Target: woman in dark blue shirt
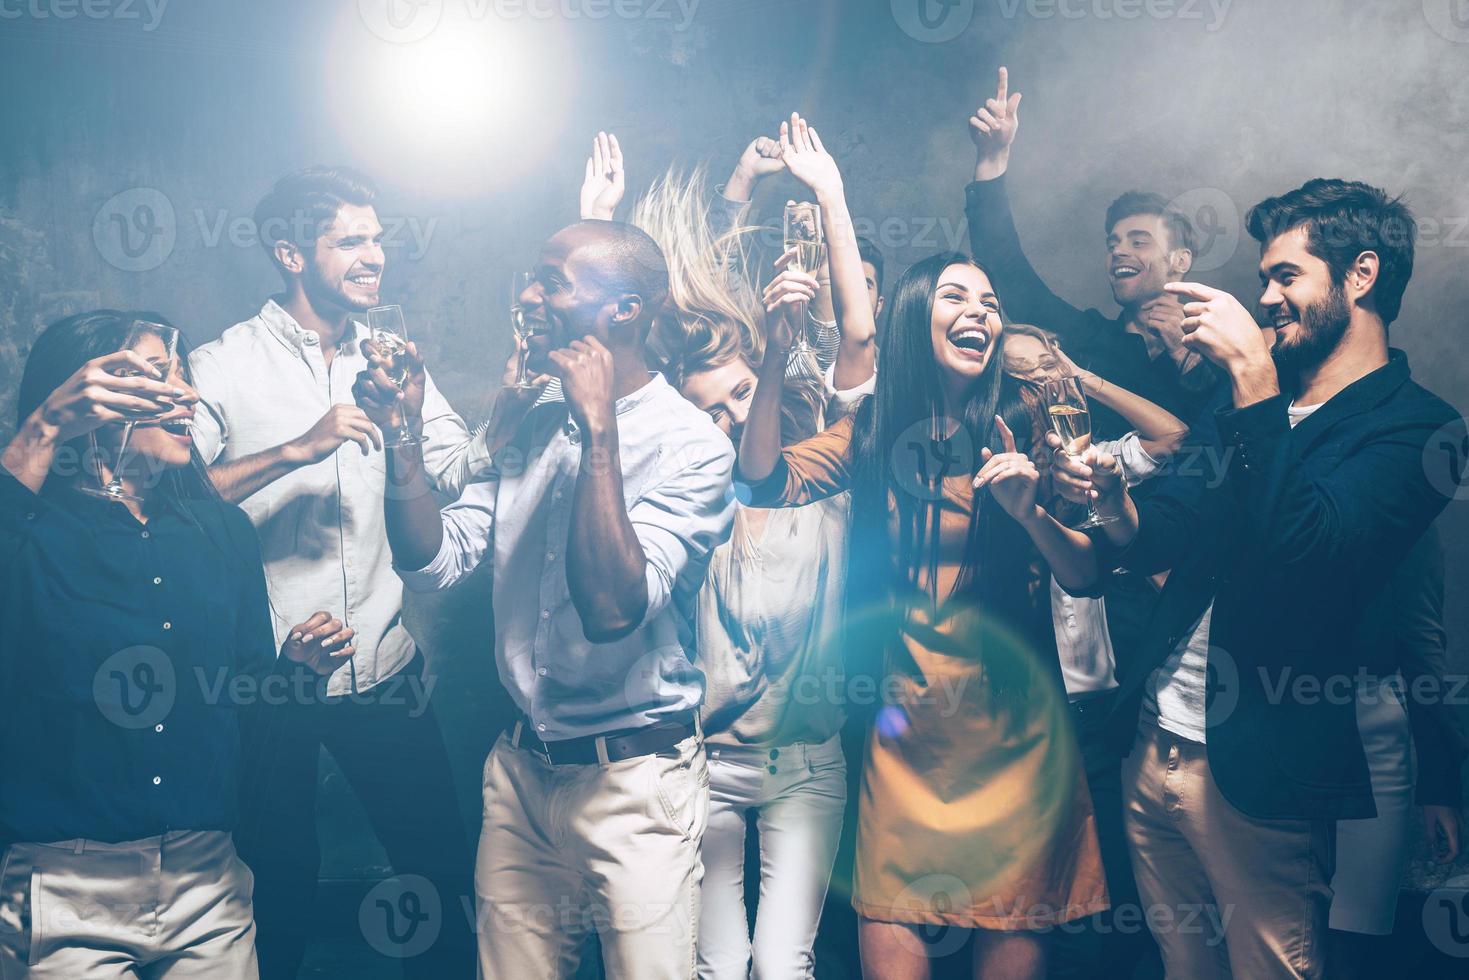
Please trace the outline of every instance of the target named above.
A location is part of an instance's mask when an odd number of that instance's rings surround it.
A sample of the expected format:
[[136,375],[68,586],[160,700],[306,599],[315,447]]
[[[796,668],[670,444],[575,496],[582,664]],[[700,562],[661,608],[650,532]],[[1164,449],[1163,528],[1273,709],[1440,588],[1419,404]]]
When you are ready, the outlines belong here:
[[[352,652],[351,631],[323,611],[296,627],[276,657],[259,546],[247,517],[217,496],[192,445],[189,426],[197,404],[182,356],[171,356],[164,338],[172,329],[156,314],[100,310],[53,323],[34,343],[20,386],[18,432],[0,457],[0,923],[0,976],[132,977],[139,969],[173,977],[256,977],[250,874],[236,856],[230,836],[236,813],[240,709],[253,703],[318,696],[317,680]],[[127,497],[110,501],[81,492],[116,474]],[[125,421],[135,421],[125,453],[118,453]]]

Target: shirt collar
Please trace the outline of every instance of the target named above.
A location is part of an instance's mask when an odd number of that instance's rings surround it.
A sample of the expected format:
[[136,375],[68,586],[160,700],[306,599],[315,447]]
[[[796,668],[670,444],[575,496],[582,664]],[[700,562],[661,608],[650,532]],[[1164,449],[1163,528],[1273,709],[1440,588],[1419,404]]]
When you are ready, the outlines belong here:
[[[292,350],[302,353],[307,349],[319,347],[319,336],[303,327],[272,297],[264,304],[259,315],[261,320],[272,334]],[[350,329],[344,332],[338,351],[354,349],[367,328],[359,321],[353,317],[350,321]]]
[[[662,374],[657,372],[649,372],[649,381],[633,392],[615,401],[614,412],[618,417],[631,413],[645,403],[659,396],[663,392],[672,389]],[[564,423],[566,433],[575,434],[579,429],[568,413]]]

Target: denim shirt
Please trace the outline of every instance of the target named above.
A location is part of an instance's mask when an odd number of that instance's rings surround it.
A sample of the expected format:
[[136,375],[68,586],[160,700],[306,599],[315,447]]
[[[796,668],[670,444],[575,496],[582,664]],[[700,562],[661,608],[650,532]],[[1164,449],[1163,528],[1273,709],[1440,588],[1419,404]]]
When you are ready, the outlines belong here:
[[685,400],[658,374],[648,384],[616,402],[620,467],[627,513],[647,559],[648,606],[642,623],[626,638],[603,644],[589,642],[570,596],[565,561],[575,488],[583,461],[580,434],[560,401],[538,405],[528,414],[511,446],[498,454],[489,475],[468,485],[460,499],[442,510],[444,536],[440,551],[423,569],[398,571],[410,591],[429,591],[448,587],[473,571],[489,555],[493,563],[495,648],[500,675],[515,702],[543,740],[552,741],[644,726],[700,705],[704,676],[692,663],[692,607],[713,549],[728,537],[734,513],[732,445],[707,416]]

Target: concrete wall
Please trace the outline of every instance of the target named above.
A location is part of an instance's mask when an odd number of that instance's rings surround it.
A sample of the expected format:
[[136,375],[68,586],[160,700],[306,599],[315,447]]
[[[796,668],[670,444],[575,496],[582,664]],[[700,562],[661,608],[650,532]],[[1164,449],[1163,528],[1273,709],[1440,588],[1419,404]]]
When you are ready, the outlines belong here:
[[[1212,235],[1201,259],[1207,280],[1254,296],[1256,247],[1240,239],[1239,217],[1252,202],[1317,175],[1357,177],[1404,193],[1426,225],[1415,277],[1392,341],[1409,352],[1418,379],[1462,408],[1469,404],[1469,368],[1459,346],[1469,294],[1469,191],[1464,180],[1469,134],[1469,31],[1450,18],[1450,0],[1360,3],[1175,0],[952,0],[946,18],[920,22],[915,0],[711,0],[623,5],[641,17],[592,16],[599,2],[561,4],[579,18],[474,18],[485,2],[442,0],[443,30],[509,40],[454,92],[481,108],[431,137],[421,124],[446,106],[429,95],[409,119],[383,96],[382,65],[404,50],[371,32],[373,3],[222,2],[167,6],[152,28],[147,5],[114,3],[64,20],[65,0],[40,0],[0,19],[0,395],[9,403],[30,338],[56,315],[99,305],[159,308],[201,342],[255,311],[277,281],[239,221],[279,173],[313,162],[349,162],[377,175],[392,237],[386,296],[402,304],[441,387],[468,418],[483,418],[508,349],[502,282],[550,231],[573,219],[586,146],[597,128],[614,129],[627,151],[633,192],[671,162],[727,169],[745,143],[794,108],[810,116],[845,169],[852,210],[887,250],[890,280],[908,262],[963,241],[961,192],[973,165],[965,121],[1004,62],[1025,99],[1012,179],[1015,211],[1030,255],[1061,294],[1111,310],[1102,272],[1101,212],[1114,195],[1136,186],[1179,196]],[[463,778],[467,819],[477,813],[477,771],[501,710],[490,657],[486,578],[410,610],[410,621],[442,674],[440,704]],[[1459,502],[1445,516],[1453,657],[1460,670],[1469,660],[1469,505]],[[326,874],[365,873],[382,861],[352,814],[350,795],[328,777],[323,813],[338,829],[328,840]],[[768,211],[793,191],[785,184],[766,189]]]

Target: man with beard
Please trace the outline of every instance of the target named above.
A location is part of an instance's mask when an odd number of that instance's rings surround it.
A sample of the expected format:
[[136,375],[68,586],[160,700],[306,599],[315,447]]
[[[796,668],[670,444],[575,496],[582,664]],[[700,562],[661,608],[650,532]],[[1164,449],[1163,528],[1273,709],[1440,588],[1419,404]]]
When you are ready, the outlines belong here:
[[[415,445],[388,452],[387,530],[396,569],[411,590],[446,589],[488,559],[492,565],[496,664],[519,715],[493,747],[484,770],[484,814],[475,879],[480,970],[486,980],[572,975],[589,931],[598,933],[607,976],[686,980],[694,969],[701,867],[699,850],[708,812],[709,780],[697,715],[704,679],[691,662],[690,613],[712,550],[728,536],[733,516],[733,447],[711,420],[646,365],[646,334],[667,299],[668,271],[658,244],[633,225],[588,219],[561,230],[542,247],[533,282],[519,297],[532,329],[529,365],[542,381],[559,378],[564,401],[537,402],[537,391],[503,393],[488,429],[493,468],[441,512],[427,491],[422,455]],[[397,421],[384,376],[376,374],[371,410],[390,425]]]
[[1110,456],[1089,452],[1078,465],[1057,457],[1056,480],[1078,499],[1090,494],[1116,521],[1101,534],[1102,567],[1123,566],[1145,574],[1172,568],[1140,653],[1146,669],[1125,676],[1114,721],[1138,734],[1123,774],[1127,826],[1142,901],[1170,918],[1150,917],[1170,976],[1318,977],[1323,974],[1336,820],[1373,816],[1375,800],[1357,727],[1355,675],[1363,664],[1353,640],[1361,613],[1446,503],[1451,464],[1440,432],[1457,417],[1448,405],[1412,381],[1405,354],[1387,345],[1412,270],[1415,223],[1406,206],[1365,183],[1318,179],[1252,208],[1246,225],[1262,245],[1263,310],[1276,333],[1274,356],[1250,313],[1233,296],[1200,284],[1169,285],[1184,301],[1186,343],[1229,374],[1226,404],[1207,419],[1215,449],[1231,454],[1222,480],[1174,475],[1148,499],[1133,503]]
[[[446,913],[469,895],[470,854],[440,729],[428,700],[434,683],[401,620],[402,586],[392,569],[383,516],[384,461],[382,435],[354,400],[352,383],[366,367],[364,311],[377,304],[385,260],[373,189],[365,177],[344,169],[315,167],[282,178],[256,208],[255,221],[262,245],[285,281],[284,293],[266,301],[260,313],[195,351],[189,363],[208,410],[197,413],[196,443],[222,496],[243,506],[260,534],[278,643],[284,629],[317,607],[342,609],[357,635],[357,653],[330,677],[323,696],[305,702],[254,706],[247,720],[240,852],[256,875],[255,899],[261,972],[267,979],[295,977],[309,934],[320,858],[315,819],[319,746],[326,746],[363,805],[397,875],[426,878],[443,903],[442,932],[429,950],[406,961],[410,976],[457,977],[472,974],[471,936],[465,916]],[[483,439],[474,439],[425,375],[415,404],[427,442],[422,451],[436,489],[451,497],[489,461]]]

